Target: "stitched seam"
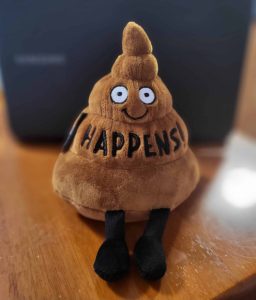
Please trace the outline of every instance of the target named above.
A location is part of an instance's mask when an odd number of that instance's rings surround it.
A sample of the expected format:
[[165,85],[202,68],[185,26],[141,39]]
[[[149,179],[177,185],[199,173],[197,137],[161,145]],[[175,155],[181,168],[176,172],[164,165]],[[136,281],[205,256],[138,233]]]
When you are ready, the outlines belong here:
[[[74,152],[70,150],[70,151],[73,155],[78,157],[89,162],[93,162],[93,163],[97,164],[106,169],[111,169],[126,170],[128,171],[136,169],[143,169],[150,168],[158,166],[162,166],[170,164],[177,161],[183,157],[187,152],[189,148],[188,146],[183,153],[182,155],[177,158],[167,162],[159,163],[155,164],[153,163],[149,165],[141,167],[123,168],[121,168],[117,166],[112,167],[106,166],[100,162],[96,161],[93,159],[89,159],[81,155],[79,155]],[[64,155],[67,153],[61,153]]]
[[[105,116],[100,115],[100,114],[88,112],[88,116],[91,115],[97,116],[105,119],[110,120],[114,122],[121,123],[130,124],[134,125],[135,123],[128,122],[116,120],[113,119]],[[168,117],[171,121],[172,119],[168,116],[172,113],[173,109],[173,107],[168,113],[163,116],[159,118],[155,119],[145,122],[140,122],[136,123],[136,125],[145,124],[147,124],[155,121],[165,119],[163,118]]]
[[[56,193],[72,204],[76,206],[77,206],[87,209],[92,210],[98,212],[103,212],[107,211],[107,209],[103,210],[102,208],[102,210],[97,208],[98,209],[82,205],[82,204],[77,203],[71,199],[72,198],[66,196],[62,194],[58,191],[56,189]],[[146,210],[125,210],[125,212],[133,212],[137,213],[138,212],[143,212],[141,213],[145,212],[146,213],[150,211],[150,209]]]

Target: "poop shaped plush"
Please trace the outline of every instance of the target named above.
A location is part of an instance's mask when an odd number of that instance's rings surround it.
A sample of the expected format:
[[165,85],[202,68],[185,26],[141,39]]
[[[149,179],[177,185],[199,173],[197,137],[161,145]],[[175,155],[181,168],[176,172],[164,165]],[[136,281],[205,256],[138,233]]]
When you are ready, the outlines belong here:
[[94,268],[99,276],[108,281],[116,280],[123,276],[129,270],[129,255],[124,236],[124,222],[129,221],[148,220],[144,233],[137,242],[134,251],[135,262],[141,275],[145,278],[155,280],[163,276],[166,269],[166,263],[161,241],[165,225],[170,211],[174,209],[188,197],[195,187],[199,179],[199,171],[196,159],[188,145],[188,134],[186,126],[181,118],[173,108],[171,94],[158,75],[158,66],[156,58],[152,55],[152,46],[148,37],[142,28],[134,22],[129,22],[123,32],[122,44],[123,52],[115,61],[110,73],[99,80],[94,86],[89,98],[89,105],[81,113],[75,122],[64,145],[63,150],[56,162],[53,174],[53,186],[58,194],[72,203],[82,215],[91,218],[105,221],[105,230],[106,238],[99,250],[95,259]]

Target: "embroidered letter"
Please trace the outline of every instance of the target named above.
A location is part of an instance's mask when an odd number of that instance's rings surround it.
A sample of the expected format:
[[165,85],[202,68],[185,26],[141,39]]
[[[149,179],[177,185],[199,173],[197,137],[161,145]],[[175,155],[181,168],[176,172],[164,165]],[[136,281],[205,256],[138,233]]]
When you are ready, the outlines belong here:
[[162,156],[163,156],[164,153],[168,155],[170,154],[170,144],[167,132],[164,129],[163,134],[163,139],[161,139],[161,137],[157,134],[159,133],[155,133],[155,137],[159,152],[159,155]]
[[149,157],[156,156],[156,153],[154,152],[150,152],[150,150],[152,147],[153,146],[149,143],[148,139],[150,138],[150,135],[144,135],[144,148],[146,157]]
[[88,142],[86,146],[87,150],[88,149],[92,139],[95,132],[95,127],[94,129],[91,134],[90,134],[92,127],[91,123],[87,128],[81,143],[81,146],[84,146],[85,141],[88,140]]
[[94,148],[93,152],[96,153],[100,150],[103,150],[103,155],[106,156],[107,154],[107,142],[106,131],[104,130],[102,130],[101,134]]
[[133,152],[135,152],[140,146],[140,140],[139,136],[134,133],[129,132],[131,133],[129,133],[129,138],[128,153],[128,157],[131,158],[133,154]]
[[179,149],[180,145],[180,141],[175,135],[176,131],[177,133],[177,129],[176,127],[172,129],[170,133],[170,136],[171,140],[175,142],[174,151],[174,152]]
[[115,157],[118,150],[119,150],[123,147],[124,143],[124,137],[122,133],[118,132],[113,132],[112,135],[112,156]]

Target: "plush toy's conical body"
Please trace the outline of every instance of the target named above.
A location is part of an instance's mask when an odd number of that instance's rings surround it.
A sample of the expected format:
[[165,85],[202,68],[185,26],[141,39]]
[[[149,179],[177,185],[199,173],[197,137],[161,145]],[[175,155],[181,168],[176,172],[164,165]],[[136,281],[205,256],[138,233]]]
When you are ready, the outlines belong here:
[[124,210],[127,221],[134,221],[148,218],[149,212],[153,209],[168,208],[172,210],[187,198],[195,187],[199,179],[198,163],[188,145],[188,136],[187,129],[183,121],[172,106],[172,97],[167,88],[158,76],[158,68],[156,59],[152,54],[152,46],[147,36],[141,27],[131,21],[126,27],[123,34],[123,54],[118,57],[113,66],[111,72],[96,83],[89,97],[89,104],[78,117],[59,157],[54,168],[53,181],[54,188],[60,196],[70,201],[78,210],[81,214],[94,219],[104,220],[106,211]]
[[[124,54],[119,56],[113,67],[112,72],[101,79],[96,83],[89,98],[89,106],[84,109],[83,120],[77,120],[79,124],[72,144],[66,152],[61,154],[56,163],[53,178],[54,188],[61,196],[74,204],[80,213],[88,217],[103,220],[106,210],[125,210],[127,214],[126,221],[132,220],[145,219],[151,209],[165,207],[173,209],[188,197],[195,187],[199,178],[198,166],[195,158],[188,145],[187,127],[172,106],[172,96],[157,74],[157,63],[151,52],[151,45],[145,34],[138,26],[128,31],[127,27],[124,33],[123,44]],[[128,91],[128,95],[124,103],[115,103],[111,97],[111,91],[117,86],[124,86]],[[153,90],[155,97],[153,103],[147,104],[142,102],[139,95],[140,88],[148,87]]]

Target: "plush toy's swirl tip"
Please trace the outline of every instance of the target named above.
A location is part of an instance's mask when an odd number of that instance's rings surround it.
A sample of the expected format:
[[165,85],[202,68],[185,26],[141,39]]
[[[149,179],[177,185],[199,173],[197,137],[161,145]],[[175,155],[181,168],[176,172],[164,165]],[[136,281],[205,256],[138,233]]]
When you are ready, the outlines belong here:
[[112,68],[112,74],[114,77],[128,79],[132,80],[149,81],[153,80],[157,76],[158,68],[156,58],[152,54],[152,46],[150,41],[146,33],[143,28],[134,22],[129,22],[126,26],[123,31],[122,46],[123,50],[123,54],[120,55],[115,62]]
[[152,53],[152,45],[146,33],[142,27],[134,22],[128,22],[123,31],[123,36],[122,43],[123,53],[130,56],[138,56]]

